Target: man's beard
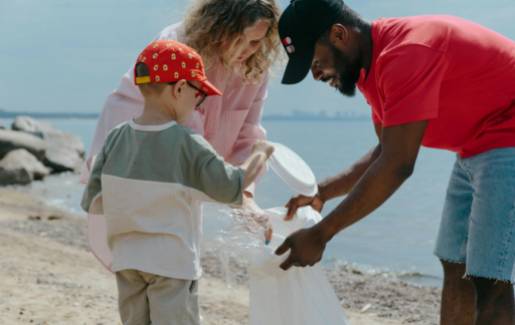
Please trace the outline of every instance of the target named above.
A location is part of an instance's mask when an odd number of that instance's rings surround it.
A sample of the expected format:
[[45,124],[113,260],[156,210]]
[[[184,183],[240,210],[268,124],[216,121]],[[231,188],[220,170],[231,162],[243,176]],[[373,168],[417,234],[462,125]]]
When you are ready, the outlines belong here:
[[350,58],[345,54],[338,50],[335,46],[331,45],[333,56],[335,69],[338,75],[338,81],[339,83],[337,89],[344,95],[351,97],[355,95],[356,88],[356,84],[359,80],[361,67],[358,60],[352,62]]

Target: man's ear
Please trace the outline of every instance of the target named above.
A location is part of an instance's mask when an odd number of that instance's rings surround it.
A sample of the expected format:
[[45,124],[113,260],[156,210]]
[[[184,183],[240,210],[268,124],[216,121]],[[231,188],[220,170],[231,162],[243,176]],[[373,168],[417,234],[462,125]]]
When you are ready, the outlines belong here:
[[329,38],[330,43],[339,48],[345,47],[348,43],[350,39],[350,32],[349,27],[343,25],[338,23],[331,25],[331,28]]

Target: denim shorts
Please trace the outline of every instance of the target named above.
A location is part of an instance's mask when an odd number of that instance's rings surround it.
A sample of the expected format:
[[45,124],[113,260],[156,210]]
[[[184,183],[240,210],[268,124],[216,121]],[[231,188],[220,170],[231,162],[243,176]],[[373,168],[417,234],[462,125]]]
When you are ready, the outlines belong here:
[[472,157],[463,159],[458,157],[452,172],[446,196],[440,228],[434,254],[443,261],[466,264],[466,276],[480,277],[515,283],[515,147],[490,150]]

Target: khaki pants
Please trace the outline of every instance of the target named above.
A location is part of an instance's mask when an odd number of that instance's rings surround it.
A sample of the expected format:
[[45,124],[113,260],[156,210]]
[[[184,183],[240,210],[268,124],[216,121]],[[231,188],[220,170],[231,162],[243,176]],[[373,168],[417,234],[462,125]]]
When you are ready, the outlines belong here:
[[124,270],[116,273],[119,297],[119,310],[123,325],[200,325],[197,289],[197,281],[185,280],[164,277],[135,270]]

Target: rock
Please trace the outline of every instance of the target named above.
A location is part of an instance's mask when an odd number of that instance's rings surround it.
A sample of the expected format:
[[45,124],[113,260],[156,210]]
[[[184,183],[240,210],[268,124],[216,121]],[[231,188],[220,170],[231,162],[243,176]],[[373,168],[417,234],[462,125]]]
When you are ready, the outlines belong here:
[[14,166],[10,163],[5,163],[3,159],[0,163],[0,185],[4,186],[7,185],[25,185],[31,183],[33,179],[31,173],[25,168],[14,165]]
[[45,135],[45,141],[47,145],[47,149],[45,156],[44,163],[52,169],[56,173],[70,171],[78,172],[79,171],[84,160],[84,151],[82,143],[79,139],[72,135],[64,133],[50,133]]
[[365,305],[360,311],[362,313],[364,313],[368,311],[372,306],[373,305],[369,303]]
[[46,167],[35,157],[25,149],[18,149],[8,153],[0,162],[0,167],[9,170],[24,169],[28,171],[32,179],[41,180],[50,174],[50,170]]
[[83,144],[79,137],[71,134],[59,131],[59,133],[49,133],[45,134],[45,140],[48,140],[49,142],[64,146],[65,146],[76,151],[80,158],[84,158],[85,153],[85,149]]
[[66,133],[54,128],[52,125],[46,122],[36,120],[30,117],[26,116],[18,116],[14,121],[11,126],[13,130],[15,130],[33,134],[45,140],[51,140],[55,142],[59,142],[60,144],[75,149],[83,158],[85,149],[83,144],[81,140],[77,137],[71,134]]
[[44,162],[48,166],[52,168],[54,172],[59,172],[72,171],[77,172],[79,171],[84,160],[84,147],[80,139],[76,136],[58,131],[60,132],[44,133],[44,139],[47,144],[47,149]]
[[56,173],[65,172],[69,171],[78,172],[84,160],[72,149],[64,147],[52,146],[46,151],[44,162],[44,164],[52,169],[52,173]]
[[40,160],[43,160],[47,146],[45,142],[41,139],[33,135],[21,132],[18,132],[10,130],[0,130],[0,160],[8,153],[13,150],[20,149],[25,149],[33,155]]
[[55,129],[49,124],[44,122],[38,121],[30,117],[26,116],[17,116],[11,125],[11,129],[16,131],[20,131],[34,135],[43,138],[44,133],[53,132],[60,132]]
[[51,168],[54,173],[69,171],[73,171],[78,172],[83,162],[85,153],[84,146],[79,138],[75,136],[53,128],[50,124],[43,122],[25,116],[21,116],[16,118],[12,125],[12,129],[38,136],[39,136],[45,141],[47,149],[43,160],[44,164]]
[[27,170],[22,168],[18,168],[13,170],[3,169],[5,168],[0,167],[0,186],[13,185],[26,185],[32,183],[32,178],[30,174]]
[[19,149],[9,152],[0,162],[0,185],[25,185],[30,183],[35,179],[41,180],[50,173],[49,169],[44,166],[40,161],[25,149]]

